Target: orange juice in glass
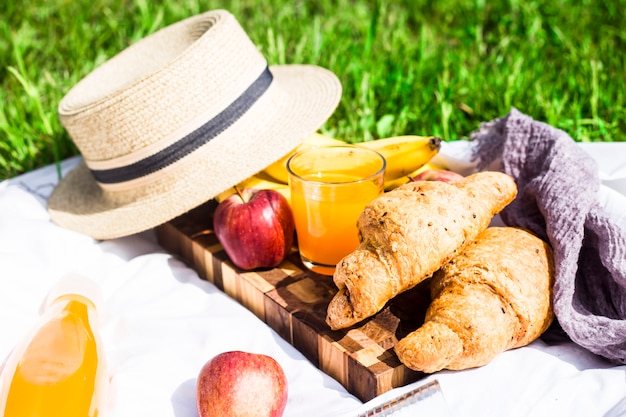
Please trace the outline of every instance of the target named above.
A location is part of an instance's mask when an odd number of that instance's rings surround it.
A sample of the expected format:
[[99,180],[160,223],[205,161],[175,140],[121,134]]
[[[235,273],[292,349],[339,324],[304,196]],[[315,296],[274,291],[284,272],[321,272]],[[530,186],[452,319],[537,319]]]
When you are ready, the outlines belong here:
[[312,271],[327,275],[332,275],[338,262],[345,256],[356,249],[359,244],[358,232],[356,222],[366,204],[383,192],[386,161],[382,155],[373,150],[356,146],[342,145],[309,148],[294,154],[288,161],[289,181],[291,193],[291,204],[295,222],[299,252],[304,265]]

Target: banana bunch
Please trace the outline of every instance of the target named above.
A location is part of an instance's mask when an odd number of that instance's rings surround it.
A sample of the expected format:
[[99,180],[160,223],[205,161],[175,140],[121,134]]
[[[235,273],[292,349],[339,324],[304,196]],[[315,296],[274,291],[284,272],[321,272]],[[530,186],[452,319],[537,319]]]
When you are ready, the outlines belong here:
[[[441,144],[441,139],[436,137],[429,137],[410,135],[405,135],[380,139],[361,143],[352,146],[360,146],[369,148],[377,151],[386,158],[385,185],[385,190],[389,190],[409,181],[409,176],[413,175],[428,167],[431,160],[439,151]],[[236,185],[238,189],[246,188],[271,189],[279,191],[290,201],[290,191],[288,185],[288,173],[286,165],[289,158],[298,151],[312,147],[334,145],[350,145],[343,140],[331,138],[315,133],[308,137],[294,150],[262,171]],[[234,186],[215,197],[219,203],[236,191]]]
[[[440,150],[441,138],[410,135],[405,135],[364,142],[355,145],[369,148],[377,151],[386,158],[385,189],[388,190],[400,181],[400,183],[408,181],[408,176],[429,162]],[[338,145],[347,145],[344,141],[327,137],[316,133],[310,136],[290,153],[265,169],[264,173],[278,181],[286,184],[288,182],[287,161],[293,154],[303,149],[317,146]]]

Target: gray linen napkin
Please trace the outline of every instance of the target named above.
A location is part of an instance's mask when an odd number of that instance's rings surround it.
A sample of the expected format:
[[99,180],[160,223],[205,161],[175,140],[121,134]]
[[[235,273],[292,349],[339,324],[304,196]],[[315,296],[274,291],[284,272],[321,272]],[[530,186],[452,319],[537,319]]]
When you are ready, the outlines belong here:
[[519,191],[517,198],[500,215],[506,225],[527,228],[549,242],[554,249],[555,277],[553,304],[558,323],[573,341],[594,353],[620,364],[626,363],[626,232],[608,218],[597,199],[600,182],[596,163],[564,132],[512,109],[507,116],[484,123],[469,137],[473,142],[473,156],[481,169],[500,163],[499,169],[515,178]]

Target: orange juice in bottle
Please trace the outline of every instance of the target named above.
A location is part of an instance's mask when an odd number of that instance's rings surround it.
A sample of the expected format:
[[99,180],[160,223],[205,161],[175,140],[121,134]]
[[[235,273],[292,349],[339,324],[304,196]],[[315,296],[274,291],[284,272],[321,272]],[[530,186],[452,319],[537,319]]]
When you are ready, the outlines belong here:
[[[108,388],[108,378],[98,326],[96,307],[92,297],[84,294],[93,293],[93,289],[86,289],[85,284],[93,287],[93,283],[77,277],[67,277],[51,293],[40,320],[11,353],[0,376],[0,412],[5,417],[44,417],[48,416],[79,417],[96,417],[105,414],[106,400]],[[76,287],[80,282],[81,288]]]

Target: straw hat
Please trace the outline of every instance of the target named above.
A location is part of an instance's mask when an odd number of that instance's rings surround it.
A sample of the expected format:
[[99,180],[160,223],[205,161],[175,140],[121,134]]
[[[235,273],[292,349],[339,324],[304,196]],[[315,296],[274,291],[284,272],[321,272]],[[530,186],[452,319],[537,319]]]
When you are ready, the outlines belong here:
[[73,87],[59,103],[59,118],[83,156],[83,161],[60,181],[49,199],[48,207],[52,220],[61,226],[81,232],[98,239],[116,238],[145,230],[166,222],[209,200],[218,194],[263,169],[285,155],[321,126],[335,110],[341,95],[341,86],[336,76],[324,68],[308,65],[270,66],[232,15],[225,10],[215,10],[186,19],[165,28],[129,47],[99,67]]

